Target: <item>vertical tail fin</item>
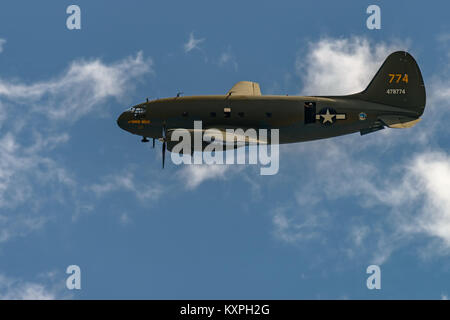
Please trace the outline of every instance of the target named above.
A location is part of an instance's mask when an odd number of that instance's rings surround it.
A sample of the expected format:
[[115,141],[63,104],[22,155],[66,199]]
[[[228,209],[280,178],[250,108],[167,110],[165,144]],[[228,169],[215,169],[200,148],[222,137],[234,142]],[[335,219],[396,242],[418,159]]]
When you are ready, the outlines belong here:
[[398,51],[389,55],[366,89],[362,92],[356,95],[358,99],[403,108],[417,113],[417,116],[420,117],[424,110],[426,102],[426,95],[425,88],[421,72],[414,58],[408,53],[404,51]]

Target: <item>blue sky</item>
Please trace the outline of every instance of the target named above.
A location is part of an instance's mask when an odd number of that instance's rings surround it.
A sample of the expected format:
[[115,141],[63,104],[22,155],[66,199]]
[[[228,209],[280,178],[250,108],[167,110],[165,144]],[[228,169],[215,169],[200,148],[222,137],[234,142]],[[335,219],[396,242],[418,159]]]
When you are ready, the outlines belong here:
[[[228,299],[381,299],[408,298],[443,299],[450,293],[450,161],[447,119],[450,115],[450,29],[447,4],[433,5],[408,1],[250,1],[246,2],[182,1],[131,1],[115,3],[108,1],[2,1],[0,13],[0,298],[49,298]],[[259,176],[259,166],[176,166],[170,162],[161,170],[160,144],[154,149],[118,128],[115,120],[123,110],[148,98],[169,97],[181,91],[186,95],[226,93],[238,80],[259,81],[263,94],[346,94],[363,90],[390,51],[407,50],[418,60],[427,88],[427,106],[421,122],[414,128],[402,130],[389,129],[363,137],[356,135],[280,147],[280,172],[273,176]],[[65,289],[66,267],[73,264],[81,266],[82,289],[76,292]],[[72,3],[81,6],[82,30],[66,29],[66,8]],[[371,3],[381,6],[382,30],[366,29],[366,9]],[[378,263],[382,273],[382,290],[367,290],[367,266]]]

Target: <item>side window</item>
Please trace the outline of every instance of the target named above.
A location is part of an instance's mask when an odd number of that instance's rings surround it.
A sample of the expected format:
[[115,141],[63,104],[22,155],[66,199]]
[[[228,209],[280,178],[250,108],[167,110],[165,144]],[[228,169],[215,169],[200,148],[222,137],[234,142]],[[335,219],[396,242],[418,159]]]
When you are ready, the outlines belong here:
[[304,107],[304,123],[307,124],[311,123],[315,123],[316,119],[316,103],[314,102],[305,102]]
[[224,118],[230,118],[231,116],[231,108],[227,107],[225,107],[224,110]]

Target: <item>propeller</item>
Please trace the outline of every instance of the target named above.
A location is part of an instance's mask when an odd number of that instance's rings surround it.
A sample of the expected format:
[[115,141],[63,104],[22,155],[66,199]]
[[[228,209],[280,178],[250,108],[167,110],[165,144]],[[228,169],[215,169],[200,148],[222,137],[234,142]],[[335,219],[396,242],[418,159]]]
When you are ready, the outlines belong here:
[[154,150],[155,146],[155,138],[153,138],[153,143],[152,141],[153,144],[152,146]]
[[165,160],[166,143],[166,129],[165,124],[163,124],[162,133],[163,136],[162,141],[163,142],[162,147],[162,167],[164,170]]

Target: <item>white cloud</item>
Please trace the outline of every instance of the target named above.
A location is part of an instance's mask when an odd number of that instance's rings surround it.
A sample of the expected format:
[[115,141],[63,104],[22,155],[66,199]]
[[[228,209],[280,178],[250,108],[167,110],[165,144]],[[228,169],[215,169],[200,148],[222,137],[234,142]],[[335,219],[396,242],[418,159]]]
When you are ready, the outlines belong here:
[[[428,102],[422,122],[412,129],[397,130],[387,129],[375,134],[362,137],[354,135],[299,144],[282,148],[282,153],[302,157],[302,169],[296,178],[302,182],[294,190],[296,205],[291,209],[286,209],[280,214],[278,207],[273,210],[273,222],[275,233],[283,240],[290,243],[303,243],[305,239],[297,226],[308,220],[316,211],[342,204],[350,211],[342,213],[342,208],[331,211],[316,224],[309,222],[310,230],[306,234],[320,233],[320,237],[311,237],[306,239],[334,243],[333,249],[354,258],[356,253],[378,264],[385,262],[395,250],[407,245],[419,237],[426,240],[418,250],[419,255],[449,254],[450,247],[450,154],[436,146],[440,137],[445,137],[449,127],[441,120],[443,114],[449,114],[450,80],[444,68],[427,86]],[[362,38],[345,39],[323,39],[310,45],[304,59],[298,55],[296,68],[304,84],[303,94],[350,94],[364,89],[388,54],[401,48],[388,44],[375,45]],[[344,238],[334,241],[326,226],[334,226],[334,234],[346,234]]]
[[126,58],[117,62],[107,64],[98,59],[88,60],[79,60],[71,63],[68,69],[60,75],[49,80],[30,83],[0,78],[0,206],[0,243],[17,236],[22,236],[45,225],[57,213],[51,210],[42,210],[49,202],[54,206],[72,200],[72,207],[75,215],[81,211],[85,211],[86,205],[79,203],[77,196],[83,191],[73,176],[61,161],[54,158],[53,150],[68,142],[70,138],[67,132],[71,123],[87,115],[99,116],[99,109],[106,111],[107,106],[103,104],[110,98],[123,99],[133,88],[134,82],[142,76],[152,72],[152,59],[145,59],[140,51],[136,56]]
[[6,43],[6,40],[1,38],[0,39],[0,53],[4,52],[3,51],[4,44]]
[[92,112],[94,107],[104,102],[109,98],[120,98],[129,93],[135,79],[152,72],[152,59],[144,59],[141,51],[134,57],[129,57],[121,61],[108,65],[98,59],[92,60],[81,60],[73,62],[65,73],[50,80],[38,82],[31,84],[19,83],[0,79],[0,99],[19,105],[24,105],[26,109],[31,106],[32,110],[43,113],[47,117],[72,121],[76,120],[85,115]]
[[[46,279],[46,283],[31,282],[23,281],[19,279],[10,278],[0,273],[0,300],[49,300],[62,299],[67,298],[60,293],[63,289],[62,286],[59,286],[54,283],[47,283],[50,282],[54,282],[54,279]],[[47,275],[46,278],[50,278]],[[53,278],[52,274],[50,277]]]
[[400,227],[406,232],[414,233],[421,232],[433,237],[440,239],[446,250],[450,250],[450,155],[444,152],[424,152],[414,157],[411,162],[407,164],[404,175],[400,181],[391,182],[389,187],[383,191],[381,197],[378,193],[378,199],[392,206],[397,212],[409,218],[412,215],[403,211],[410,211],[415,215],[415,219],[405,219],[401,221]]
[[362,246],[365,240],[370,232],[370,228],[368,226],[364,225],[354,225],[356,226],[352,226],[351,237],[356,246]]
[[436,138],[448,136],[450,129],[446,121],[442,121],[450,116],[450,79],[447,75],[450,70],[450,55],[447,64],[442,67],[441,73],[437,73],[430,79],[429,83],[425,83],[427,91],[427,104],[422,119],[420,135],[418,141],[426,145],[431,141],[436,140]]
[[[50,136],[46,138],[37,138],[36,143],[30,147],[21,145],[13,134],[5,133],[0,139],[0,210],[0,242],[4,242],[15,236],[22,236],[45,225],[52,216],[53,212],[39,213],[39,208],[46,202],[59,202],[67,191],[75,186],[75,182],[69,173],[59,164],[47,156],[43,155],[44,150],[49,150],[66,140]],[[45,192],[43,186],[47,187]]]
[[341,39],[325,38],[317,42],[311,42],[308,47],[309,51],[305,56],[298,54],[296,62],[296,72],[301,77],[303,84],[302,94],[307,95],[343,95],[355,93],[365,89],[388,54],[398,49],[405,49],[405,46],[393,45],[389,45],[382,43],[373,46],[367,39],[359,37],[354,37],[349,39],[345,38]]
[[[365,157],[359,156],[358,151],[344,148],[344,144],[333,145],[331,141],[323,141],[321,146],[327,146],[320,152],[311,147],[309,157],[303,160],[312,164],[305,169],[309,172],[301,176],[302,186],[297,190],[295,208],[280,212],[278,208],[273,211],[274,229],[279,238],[287,242],[301,242],[312,239],[328,240],[327,226],[335,226],[335,232],[349,234],[349,240],[338,243],[339,250],[357,252],[364,248],[369,252],[374,263],[380,264],[386,261],[395,250],[406,245],[413,239],[420,235],[427,237],[433,244],[423,243],[422,249],[427,254],[448,254],[450,250],[450,154],[443,151],[418,151],[394,165],[372,161],[367,162]],[[340,209],[318,216],[317,212],[323,212],[325,203],[327,208],[336,204],[344,203],[350,212],[344,214]],[[352,205],[360,208],[361,215],[354,209],[350,209]]]
[[44,226],[50,218],[43,216],[36,216],[28,214],[20,213],[13,215],[0,215],[0,243],[5,242],[15,237],[24,236],[30,232],[38,230]]
[[184,51],[187,53],[195,49],[200,49],[199,44],[200,44],[206,40],[203,38],[196,39],[193,32],[192,31],[189,35],[189,39],[188,40],[184,45]]
[[423,256],[438,254],[448,254],[450,250],[450,155],[442,151],[423,151],[413,155],[398,167],[386,170],[381,167],[377,169],[379,175],[385,175],[384,182],[378,181],[372,181],[370,186],[362,194],[371,202],[369,206],[374,207],[385,206],[388,210],[379,215],[381,220],[383,215],[387,215],[384,222],[379,223],[380,229],[383,225],[383,234],[378,235],[384,240],[383,251],[379,249],[378,255],[383,254],[384,258],[379,260],[385,261],[393,251],[407,244],[418,236],[422,235],[430,239],[429,243],[423,242],[419,252]]
[[179,171],[179,175],[185,182],[187,188],[192,189],[196,188],[202,183],[208,180],[215,179],[226,179],[226,174],[230,166],[228,165],[186,165]]
[[[139,199],[143,201],[146,200],[156,200],[164,193],[164,187],[153,179],[142,179],[142,172],[139,179],[136,176],[129,168],[126,172],[113,174],[103,178],[101,182],[91,185],[87,189],[94,192],[99,197],[103,196],[106,194],[119,191],[126,191],[131,192]],[[147,183],[152,180],[151,184]]]
[[218,60],[218,64],[220,67],[224,67],[228,65],[230,65],[237,73],[238,69],[238,64],[234,55],[231,50],[231,47],[228,47],[226,51],[222,52]]
[[273,223],[275,228],[274,232],[275,236],[286,242],[291,243],[303,242],[315,239],[321,236],[322,232],[327,228],[327,213],[323,211],[309,212],[304,208],[298,211],[286,208],[287,207],[278,207],[273,214]]
[[30,199],[33,194],[29,179],[36,180],[35,182],[42,184],[49,182],[55,182],[62,185],[71,186],[75,183],[66,170],[50,158],[39,154],[44,150],[50,149],[66,139],[55,139],[50,136],[44,141],[39,137],[35,144],[29,148],[18,143],[17,139],[12,133],[8,132],[0,137],[0,148],[2,152],[0,154],[0,208],[12,208]]

